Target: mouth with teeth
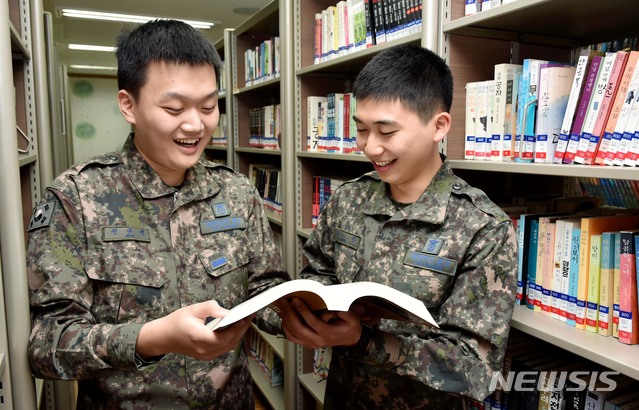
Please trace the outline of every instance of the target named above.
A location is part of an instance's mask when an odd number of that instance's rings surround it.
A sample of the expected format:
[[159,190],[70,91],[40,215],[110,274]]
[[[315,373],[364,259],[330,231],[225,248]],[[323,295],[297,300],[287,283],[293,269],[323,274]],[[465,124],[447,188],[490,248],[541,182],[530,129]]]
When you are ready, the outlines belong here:
[[385,167],[393,163],[396,160],[389,160],[387,161],[373,161],[374,165],[378,167]]
[[197,146],[199,142],[199,139],[185,139],[183,140],[174,140],[175,143],[181,146],[188,148],[193,148]]

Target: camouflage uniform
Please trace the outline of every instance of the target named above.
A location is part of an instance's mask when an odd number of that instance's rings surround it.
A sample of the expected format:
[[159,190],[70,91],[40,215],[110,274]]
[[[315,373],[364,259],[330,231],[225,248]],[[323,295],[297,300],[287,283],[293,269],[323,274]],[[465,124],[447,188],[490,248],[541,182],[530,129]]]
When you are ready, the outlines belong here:
[[[440,325],[440,329],[402,322],[383,320],[370,331],[363,332],[371,342],[367,355],[362,347],[334,347],[323,408],[384,409],[452,409],[464,407],[464,397],[482,401],[487,395],[491,374],[501,369],[515,297],[517,253],[516,236],[510,218],[481,192],[453,174],[444,157],[444,163],[426,190],[414,204],[402,206],[391,201],[386,184],[373,172],[343,184],[328,201],[311,236],[303,248],[309,263],[300,276],[328,283],[344,283],[356,281],[373,281],[394,287],[422,300]],[[477,338],[487,342],[491,349],[479,348]]]
[[34,211],[31,222],[28,251],[28,267],[31,292],[32,330],[29,347],[31,365],[37,377],[79,380],[79,408],[104,409],[118,408],[141,409],[245,409],[252,408],[251,380],[245,353],[240,347],[209,362],[201,361],[179,354],[168,354],[152,364],[140,363],[135,354],[136,338],[143,324],[188,305],[213,299],[228,309],[268,287],[289,279],[285,272],[257,191],[246,178],[227,168],[202,159],[189,171],[182,186],[177,188],[166,185],[135,149],[130,136],[122,151],[103,155],[76,165],[58,177],[46,191],[42,202]]

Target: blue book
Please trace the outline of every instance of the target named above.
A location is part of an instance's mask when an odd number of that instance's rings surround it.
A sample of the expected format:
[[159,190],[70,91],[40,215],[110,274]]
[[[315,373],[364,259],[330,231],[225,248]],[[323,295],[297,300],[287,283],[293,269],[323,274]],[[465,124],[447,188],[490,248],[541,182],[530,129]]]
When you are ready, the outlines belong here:
[[613,336],[618,337],[618,333],[619,319],[620,309],[618,297],[618,291],[615,289],[618,289],[620,280],[620,264],[621,244],[620,233],[615,236],[614,248],[613,283],[613,318],[612,322],[613,330],[612,332]]
[[573,226],[572,230],[571,241],[570,266],[568,292],[568,310],[566,323],[569,325],[574,327],[576,323],[575,319],[576,313],[579,268],[580,254],[581,228]]

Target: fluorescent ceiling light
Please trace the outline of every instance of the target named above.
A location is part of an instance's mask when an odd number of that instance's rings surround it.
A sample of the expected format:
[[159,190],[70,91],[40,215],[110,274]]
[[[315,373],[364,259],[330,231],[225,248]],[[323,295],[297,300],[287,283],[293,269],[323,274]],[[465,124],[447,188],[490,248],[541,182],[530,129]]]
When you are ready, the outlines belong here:
[[104,66],[84,65],[70,65],[69,68],[77,69],[96,70],[101,70],[116,71],[118,67]]
[[[101,12],[85,10],[71,9],[62,9],[62,15],[66,17],[82,18],[87,19],[109,21],[113,21],[137,23],[144,23],[151,20],[164,18],[160,17],[137,15]],[[213,22],[198,21],[178,19],[196,28],[203,29],[210,29],[217,23]]]
[[72,50],[98,51],[110,52],[114,52],[116,49],[116,47],[110,46],[88,45],[86,44],[68,44],[68,48]]

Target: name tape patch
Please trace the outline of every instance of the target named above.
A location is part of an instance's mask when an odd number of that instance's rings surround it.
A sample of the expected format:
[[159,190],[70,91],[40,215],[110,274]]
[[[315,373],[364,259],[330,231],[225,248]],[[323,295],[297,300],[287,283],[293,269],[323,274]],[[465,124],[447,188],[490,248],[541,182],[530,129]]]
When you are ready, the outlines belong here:
[[150,242],[150,232],[146,229],[142,228],[124,227],[102,227],[102,240],[106,242],[119,241],[127,241]]
[[246,223],[243,217],[229,217],[225,218],[203,221],[200,222],[200,228],[202,234],[208,234],[225,231],[241,229],[246,229]]
[[360,245],[361,237],[350,233],[338,228],[334,231],[333,238],[336,242],[351,248],[354,249],[358,249],[359,245]]
[[403,263],[410,266],[426,269],[452,276],[455,274],[457,266],[457,261],[447,258],[430,255],[421,252],[407,251],[403,259]]

